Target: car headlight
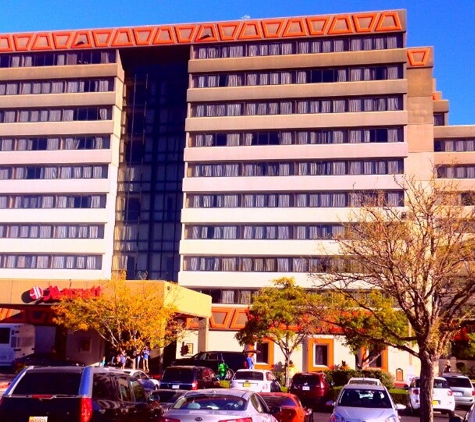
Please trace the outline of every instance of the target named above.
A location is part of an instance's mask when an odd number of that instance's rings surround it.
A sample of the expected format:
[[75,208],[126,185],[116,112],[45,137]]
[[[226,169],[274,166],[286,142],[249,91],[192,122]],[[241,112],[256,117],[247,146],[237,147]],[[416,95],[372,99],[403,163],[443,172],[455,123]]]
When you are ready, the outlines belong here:
[[341,415],[337,413],[333,413],[330,418],[330,422],[345,422],[345,418]]

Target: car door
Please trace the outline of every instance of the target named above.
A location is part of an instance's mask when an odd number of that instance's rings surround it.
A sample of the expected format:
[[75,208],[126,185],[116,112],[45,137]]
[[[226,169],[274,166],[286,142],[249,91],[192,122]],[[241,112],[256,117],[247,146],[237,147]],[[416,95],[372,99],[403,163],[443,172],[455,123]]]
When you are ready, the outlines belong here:
[[95,373],[93,376],[92,397],[94,404],[94,412],[98,415],[94,420],[101,421],[116,421],[120,422],[123,421],[123,413],[122,400],[120,396],[118,384],[116,378],[108,373]]

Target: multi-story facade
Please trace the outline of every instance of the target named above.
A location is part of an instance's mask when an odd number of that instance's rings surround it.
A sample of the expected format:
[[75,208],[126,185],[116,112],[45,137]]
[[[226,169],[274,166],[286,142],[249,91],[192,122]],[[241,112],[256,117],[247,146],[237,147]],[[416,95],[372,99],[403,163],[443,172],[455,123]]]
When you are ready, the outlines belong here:
[[[109,278],[113,270],[126,270],[128,279],[169,280],[212,297],[213,307],[208,348],[238,349],[234,334],[242,326],[253,292],[282,276],[294,277],[300,285],[310,287],[309,268],[325,271],[326,257],[316,251],[333,249],[332,239],[341,229],[349,210],[359,206],[361,195],[377,191],[393,207],[403,207],[404,196],[396,178],[405,175],[428,180],[436,164],[441,178],[466,178],[465,188],[472,191],[475,165],[475,126],[448,127],[448,104],[435,89],[433,48],[406,46],[406,12],[401,10],[361,13],[191,24],[0,35],[0,278],[11,280],[95,280]],[[349,353],[331,333],[308,341],[293,361],[302,369],[314,370],[350,359]],[[390,371],[412,371],[411,357],[388,351],[378,364]],[[259,360],[264,368],[283,360],[271,344],[262,344]],[[189,344],[198,347],[194,333],[190,331]]]

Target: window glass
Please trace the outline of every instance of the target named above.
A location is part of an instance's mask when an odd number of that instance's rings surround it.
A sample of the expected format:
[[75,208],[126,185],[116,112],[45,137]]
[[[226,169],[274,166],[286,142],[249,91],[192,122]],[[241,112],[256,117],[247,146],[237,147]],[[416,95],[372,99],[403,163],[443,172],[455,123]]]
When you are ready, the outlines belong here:
[[79,391],[79,387],[81,380],[81,372],[55,372],[53,370],[50,372],[27,372],[19,381],[14,390],[15,394],[27,395],[32,394],[54,394],[77,395]]

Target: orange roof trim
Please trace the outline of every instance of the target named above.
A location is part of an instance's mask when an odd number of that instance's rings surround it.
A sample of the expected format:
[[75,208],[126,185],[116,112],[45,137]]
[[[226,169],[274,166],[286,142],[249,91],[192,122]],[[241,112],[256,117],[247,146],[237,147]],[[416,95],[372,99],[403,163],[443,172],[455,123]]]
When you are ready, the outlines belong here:
[[303,36],[308,35],[307,29],[304,20],[300,19],[288,19],[285,28],[283,35],[284,37],[288,37]]
[[262,22],[263,30],[265,38],[278,38],[281,34],[282,30],[284,26],[284,20],[280,19],[274,19],[276,20],[271,20]]
[[13,45],[11,36],[7,35],[0,35],[0,52],[8,52],[13,51]]
[[52,39],[52,35],[49,33],[39,33],[41,34],[37,34],[31,47],[32,50],[51,50],[54,48]]
[[354,27],[353,29],[352,21],[349,15],[345,16],[339,16],[334,18],[328,31],[329,34],[350,34],[355,32]]
[[363,14],[353,15],[353,22],[357,33],[373,32],[377,19],[378,14],[374,13]]
[[407,52],[408,60],[410,65],[413,66],[426,66],[430,56],[430,53],[431,49],[429,48],[420,48],[418,49],[408,49]]
[[167,27],[159,27],[153,40],[153,44],[174,44],[178,41],[176,41],[175,33],[173,29],[173,27],[169,26]]
[[215,25],[208,24],[204,24],[199,27],[197,35],[195,41],[200,42],[214,42],[219,41],[218,33],[217,29]]
[[144,28],[133,28],[133,32],[134,38],[136,45],[149,45],[152,43],[153,37],[155,33],[155,28],[153,27],[146,27]]
[[91,34],[93,35],[94,43],[97,47],[106,47],[110,46],[112,38],[113,32],[113,30],[96,30]]
[[238,23],[218,23],[218,29],[220,36],[221,40],[226,41],[235,40],[237,36],[238,32],[240,28],[240,24]]
[[400,21],[398,13],[395,11],[391,12],[385,12],[381,13],[379,21],[376,27],[376,31],[402,30],[402,25]]
[[70,45],[73,38],[73,33],[69,32],[60,32],[58,33],[53,33],[53,39],[54,45],[56,49],[66,49],[70,48]]
[[13,37],[15,47],[16,51],[27,51],[31,49],[31,47],[33,40],[33,34],[14,34]]
[[0,35],[0,52],[23,51],[44,51],[72,49],[110,48],[174,44],[272,39],[281,37],[285,38],[379,32],[390,31],[403,31],[403,26],[399,15],[400,11],[359,13],[328,16],[321,16],[278,18],[257,20],[245,20],[234,22],[226,22],[138,27],[51,32],[8,34]]

